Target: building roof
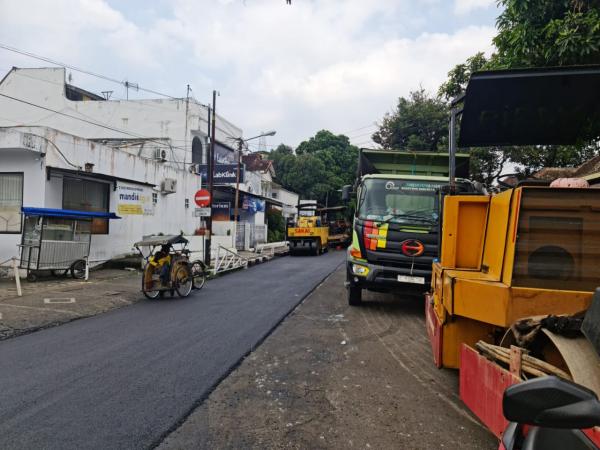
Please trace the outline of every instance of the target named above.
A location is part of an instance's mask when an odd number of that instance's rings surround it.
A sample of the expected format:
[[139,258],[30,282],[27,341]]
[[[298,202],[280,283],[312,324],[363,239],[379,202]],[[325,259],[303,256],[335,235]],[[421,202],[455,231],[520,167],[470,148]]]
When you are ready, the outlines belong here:
[[242,162],[246,165],[246,169],[250,171],[259,171],[265,173],[272,168],[272,161],[267,159],[263,159],[263,156],[259,153],[250,153],[250,154],[242,156]]
[[600,154],[587,161],[578,167],[550,167],[544,168],[533,174],[533,178],[544,180],[552,181],[558,178],[569,178],[573,177],[589,179],[593,179],[600,178]]
[[595,174],[600,172],[600,155],[599,155],[592,158],[577,168],[574,175],[578,177],[585,177],[590,175]]
[[271,178],[275,178],[275,171],[272,160],[265,159],[263,154],[259,152],[255,152],[247,155],[242,155],[242,160],[245,165],[247,170],[251,172],[258,172],[264,174],[270,174]]

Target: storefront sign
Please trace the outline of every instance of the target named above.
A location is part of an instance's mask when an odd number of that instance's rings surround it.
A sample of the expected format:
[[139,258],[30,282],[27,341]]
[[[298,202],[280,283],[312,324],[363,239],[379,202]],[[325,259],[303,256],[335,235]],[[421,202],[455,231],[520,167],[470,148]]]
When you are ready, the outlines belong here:
[[[215,185],[219,185],[236,183],[237,177],[237,164],[217,164],[215,165],[213,181]],[[204,184],[208,182],[208,168],[206,164],[197,165],[198,170],[197,174],[201,176],[202,183]],[[244,178],[244,166],[240,165],[240,182],[243,182]]]
[[117,187],[117,215],[154,215],[154,210],[151,193],[148,188],[140,186],[133,185],[119,184]]
[[213,202],[212,207],[212,213],[213,221],[230,221],[230,214],[231,206],[230,202]]
[[242,205],[242,209],[246,210],[250,214],[254,214],[257,212],[265,212],[265,201],[255,197],[254,196],[244,195]]

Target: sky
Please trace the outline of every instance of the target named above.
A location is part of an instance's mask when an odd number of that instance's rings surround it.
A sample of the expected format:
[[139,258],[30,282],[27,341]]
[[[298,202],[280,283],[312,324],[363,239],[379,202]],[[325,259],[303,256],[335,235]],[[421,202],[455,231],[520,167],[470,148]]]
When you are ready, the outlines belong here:
[[[277,135],[266,140],[269,147],[284,143],[294,147],[323,129],[348,135],[354,144],[367,147],[373,145],[370,137],[385,114],[394,108],[399,98],[420,87],[434,94],[452,67],[479,51],[491,52],[495,20],[499,13],[495,0],[292,0],[291,6],[279,0],[0,0],[0,43],[120,80],[127,80],[146,88],[177,97],[185,97],[188,83],[195,99],[206,104],[211,102],[213,89],[218,91],[217,112],[243,129],[246,138],[270,130],[277,130]],[[72,84],[97,92],[113,90],[113,98],[125,98],[125,87],[72,71]],[[50,65],[0,48],[0,78],[12,67],[37,67]],[[130,98],[151,98],[157,96],[129,91]]]

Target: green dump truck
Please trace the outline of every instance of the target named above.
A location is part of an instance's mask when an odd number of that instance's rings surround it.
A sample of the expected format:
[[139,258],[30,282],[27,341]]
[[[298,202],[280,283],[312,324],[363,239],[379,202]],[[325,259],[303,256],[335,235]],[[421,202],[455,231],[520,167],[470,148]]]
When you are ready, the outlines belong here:
[[[358,178],[355,188],[357,205],[353,224],[352,241],[347,254],[347,279],[346,283],[349,305],[358,305],[362,303],[362,289],[383,292],[426,291],[430,285],[432,268],[432,263],[438,254],[441,210],[441,197],[448,188],[448,153],[387,151],[360,149],[358,168]],[[456,154],[457,190],[464,192],[475,191],[474,185],[468,181],[469,156],[465,154]],[[350,186],[345,186],[343,196],[349,198]]]

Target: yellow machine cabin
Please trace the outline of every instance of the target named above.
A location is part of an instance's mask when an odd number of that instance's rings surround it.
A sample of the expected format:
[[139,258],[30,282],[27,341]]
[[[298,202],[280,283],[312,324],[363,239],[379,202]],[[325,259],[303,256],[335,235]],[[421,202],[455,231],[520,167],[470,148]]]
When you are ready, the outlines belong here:
[[446,196],[444,203],[440,261],[433,264],[432,295],[427,299],[435,314],[428,314],[429,335],[437,335],[438,349],[432,340],[437,365],[454,368],[460,367],[459,354],[461,342],[473,346],[479,339],[494,344],[499,342],[508,328],[519,319],[540,315],[574,314],[588,308],[594,291],[600,280],[600,197],[597,190],[541,187],[529,187],[511,189],[496,195]]
[[298,205],[298,217],[295,223],[287,225],[287,238],[290,254],[310,253],[316,255],[320,255],[328,250],[329,227],[317,213],[317,206],[316,202],[306,202]]

